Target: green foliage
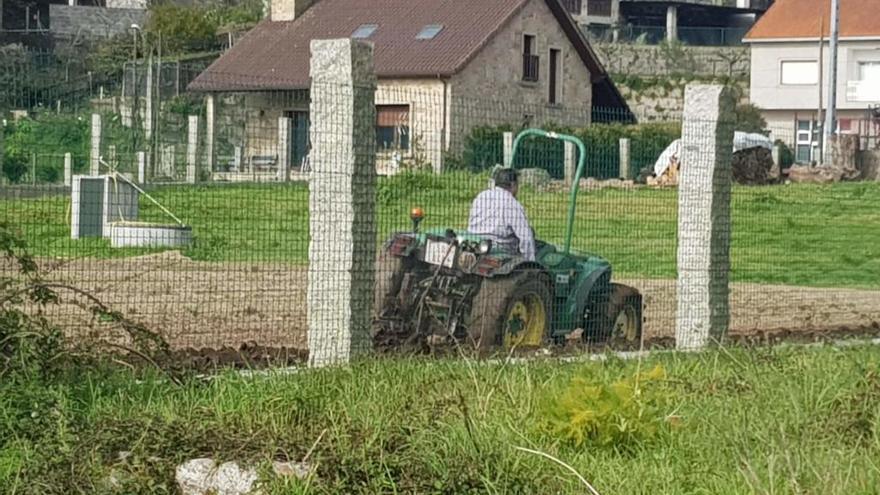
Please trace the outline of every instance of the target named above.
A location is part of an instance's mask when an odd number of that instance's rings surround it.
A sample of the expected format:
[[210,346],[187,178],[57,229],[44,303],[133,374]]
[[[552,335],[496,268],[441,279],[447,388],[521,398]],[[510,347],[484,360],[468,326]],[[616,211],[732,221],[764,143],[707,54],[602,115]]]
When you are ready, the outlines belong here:
[[659,364],[653,370],[610,383],[597,376],[594,367],[585,368],[585,376],[574,377],[560,395],[558,391],[549,392],[543,401],[542,420],[543,429],[551,436],[562,440],[577,448],[588,446],[609,447],[618,450],[626,450],[655,438],[666,430],[675,419],[672,415],[672,397],[665,384],[666,372]]
[[161,34],[163,52],[169,54],[178,54],[216,49],[218,32],[229,29],[242,28],[255,24],[262,18],[262,3],[256,0],[250,0],[241,4],[233,6],[183,6],[171,3],[154,4],[150,9],[150,18],[146,28],[149,40],[157,40]]
[[[635,125],[612,123],[608,124],[597,124],[583,128],[574,128],[547,124],[542,128],[574,135],[584,142],[587,152],[585,177],[608,178],[617,177],[619,162],[619,139],[630,138],[633,166],[637,170],[651,163],[671,142],[680,137],[681,129],[679,123],[654,123]],[[477,127],[466,137],[461,155],[457,157],[448,157],[446,162],[452,169],[478,171],[483,171],[503,162],[503,132],[518,132],[510,126]],[[522,143],[514,164],[518,168],[544,167],[555,179],[563,178],[564,145],[558,141],[539,138],[529,138]]]
[[735,125],[735,130],[750,133],[766,133],[767,125],[766,121],[763,117],[759,108],[751,104],[745,104],[743,105],[737,105],[735,113],[736,118]]
[[35,315],[25,309],[28,305],[41,309],[48,305],[58,303],[58,298],[55,292],[41,283],[36,262],[27,251],[25,241],[5,223],[0,223],[0,263],[16,268],[0,277],[0,380],[10,380],[21,374],[31,376],[40,375],[53,369],[55,360],[62,352],[62,342],[60,330],[50,325],[40,311]]
[[[33,180],[31,173],[33,155],[36,155],[36,182],[59,182],[63,173],[63,154],[70,153],[75,157],[85,157],[89,149],[89,124],[80,116],[60,115],[47,112],[36,114],[31,118],[22,119],[16,122],[9,122],[3,131],[5,136],[3,141],[4,155],[2,174],[11,182],[16,183],[28,179]],[[85,166],[84,161],[75,161],[74,165]]]
[[794,152],[783,140],[777,139],[774,144],[779,147],[780,151],[780,155],[779,159],[781,168],[786,168],[791,166],[794,162]]
[[159,4],[151,6],[149,20],[146,26],[146,32],[156,39],[161,34],[164,53],[175,54],[205,50],[215,45],[217,26],[202,8],[169,4]]

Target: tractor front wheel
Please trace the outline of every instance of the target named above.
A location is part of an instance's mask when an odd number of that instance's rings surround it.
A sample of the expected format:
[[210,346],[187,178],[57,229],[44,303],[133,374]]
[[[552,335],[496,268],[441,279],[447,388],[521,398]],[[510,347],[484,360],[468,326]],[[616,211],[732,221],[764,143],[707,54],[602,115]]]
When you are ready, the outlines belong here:
[[549,336],[552,319],[552,298],[546,277],[539,272],[531,270],[500,279],[485,279],[472,305],[469,326],[469,335],[477,348],[484,351],[499,347],[509,351],[516,348],[537,348],[545,344]]

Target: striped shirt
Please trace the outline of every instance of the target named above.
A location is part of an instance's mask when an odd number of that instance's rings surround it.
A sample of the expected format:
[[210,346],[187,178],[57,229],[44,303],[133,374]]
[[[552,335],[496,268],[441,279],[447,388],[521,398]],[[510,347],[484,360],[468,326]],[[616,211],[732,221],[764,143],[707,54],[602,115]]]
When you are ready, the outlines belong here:
[[508,190],[498,187],[494,187],[479,194],[474,201],[471,209],[468,228],[469,232],[491,239],[497,245],[508,252],[521,254],[527,261],[535,261],[535,240],[526,215],[525,210],[519,201]]

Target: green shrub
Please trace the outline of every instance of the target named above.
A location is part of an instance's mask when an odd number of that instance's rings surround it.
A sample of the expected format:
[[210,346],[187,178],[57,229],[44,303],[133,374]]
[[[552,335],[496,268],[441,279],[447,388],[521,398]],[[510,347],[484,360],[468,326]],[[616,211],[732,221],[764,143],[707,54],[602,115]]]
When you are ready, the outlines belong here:
[[[89,150],[89,125],[83,118],[71,116],[61,116],[49,113],[35,114],[33,118],[9,123],[5,129],[3,169],[2,173],[12,184],[31,178],[32,156],[36,154],[36,182],[59,182],[63,173],[63,157],[66,152],[76,157],[85,157]],[[75,165],[84,166],[84,162],[73,161]]]
[[[630,138],[633,167],[638,170],[652,163],[671,142],[680,137],[681,128],[679,123],[656,123],[633,125],[613,123],[609,124],[598,124],[583,128],[572,128],[547,124],[544,129],[575,135],[584,142],[587,152],[585,176],[603,179],[617,177],[619,164],[619,139]],[[460,157],[446,157],[447,169],[460,170],[483,171],[503,162],[503,132],[515,132],[511,125],[492,127],[477,127],[466,137]],[[548,170],[552,177],[559,179],[563,177],[564,146],[562,142],[540,138],[530,138],[523,142],[514,163],[517,168],[539,167]]]
[[666,377],[664,369],[658,365],[654,370],[610,383],[596,376],[592,368],[588,368],[586,376],[574,378],[562,392],[550,392],[543,402],[545,406],[541,416],[543,430],[548,434],[576,447],[588,446],[599,446],[625,450],[643,442],[652,440],[665,431],[674,423],[675,417],[671,415],[671,394],[666,386]]

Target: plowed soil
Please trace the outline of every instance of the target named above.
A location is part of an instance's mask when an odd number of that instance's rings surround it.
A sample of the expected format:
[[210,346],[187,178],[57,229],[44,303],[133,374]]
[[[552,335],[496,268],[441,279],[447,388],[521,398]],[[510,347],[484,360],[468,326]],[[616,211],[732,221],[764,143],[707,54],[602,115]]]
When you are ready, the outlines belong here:
[[[41,261],[49,280],[65,283],[88,291],[116,310],[163,335],[174,349],[238,349],[244,344],[261,348],[302,350],[306,348],[306,300],[308,267],[275,263],[222,263],[194,262],[171,251],[157,255],[115,260]],[[763,338],[769,335],[808,336],[834,332],[875,333],[880,323],[880,291],[829,289],[753,284],[731,284],[731,336],[739,340],[752,336]],[[645,299],[645,334],[647,341],[666,342],[675,334],[676,282],[672,280],[633,280],[621,281],[640,289]],[[48,316],[73,334],[109,331],[85,312],[68,304],[48,309]]]

